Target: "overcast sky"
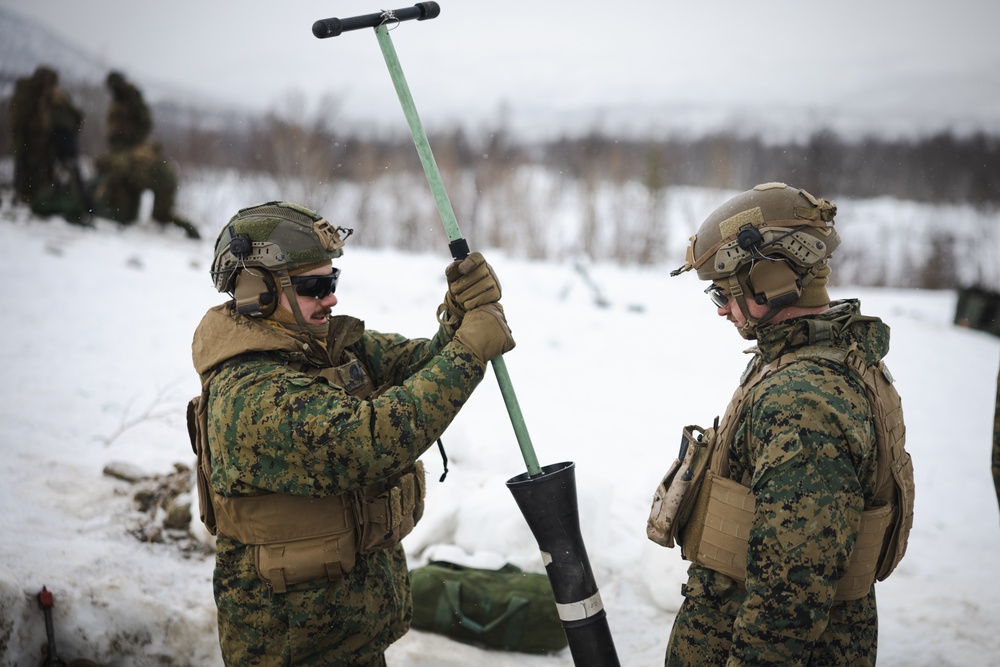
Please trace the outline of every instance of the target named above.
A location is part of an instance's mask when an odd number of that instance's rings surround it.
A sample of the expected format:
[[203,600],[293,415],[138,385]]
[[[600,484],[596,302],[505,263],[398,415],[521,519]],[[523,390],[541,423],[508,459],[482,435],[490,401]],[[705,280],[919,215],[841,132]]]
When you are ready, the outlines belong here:
[[[789,110],[801,118],[843,126],[961,128],[983,125],[1000,130],[1000,2],[996,0],[841,0],[832,3],[803,0],[576,0],[441,0],[441,16],[431,21],[402,23],[391,35],[424,124],[495,119],[502,104],[515,123],[581,120],[651,126],[757,117],[779,119]],[[330,94],[344,117],[402,124],[402,116],[375,36],[369,29],[325,40],[313,38],[310,27],[317,18],[352,16],[413,5],[409,0],[390,6],[370,0],[173,0],[164,3],[129,0],[0,0],[0,5],[39,21],[124,71],[139,83],[158,81],[208,92],[221,99],[261,109],[278,108],[299,92],[310,106]]]

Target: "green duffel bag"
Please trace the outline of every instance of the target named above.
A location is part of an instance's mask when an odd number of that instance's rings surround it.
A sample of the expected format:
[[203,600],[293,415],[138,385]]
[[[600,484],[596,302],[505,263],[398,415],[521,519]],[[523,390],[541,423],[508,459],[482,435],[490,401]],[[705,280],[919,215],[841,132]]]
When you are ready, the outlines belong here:
[[498,570],[472,568],[444,561],[432,561],[427,565],[410,571],[413,605],[412,628],[441,634],[456,640],[488,648],[531,653],[544,653],[557,651],[566,647],[568,642],[560,620],[549,580],[546,575],[524,572],[512,564],[507,564]]

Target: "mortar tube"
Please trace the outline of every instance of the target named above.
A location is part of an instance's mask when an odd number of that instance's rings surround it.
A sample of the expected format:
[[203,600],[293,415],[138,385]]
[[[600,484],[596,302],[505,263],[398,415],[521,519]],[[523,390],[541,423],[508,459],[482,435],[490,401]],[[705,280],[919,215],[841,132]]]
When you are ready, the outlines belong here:
[[618,667],[619,663],[604,609],[588,558],[580,530],[575,479],[575,463],[563,462],[542,467],[540,475],[521,474],[506,482],[538,544],[555,599],[558,611],[576,667]]

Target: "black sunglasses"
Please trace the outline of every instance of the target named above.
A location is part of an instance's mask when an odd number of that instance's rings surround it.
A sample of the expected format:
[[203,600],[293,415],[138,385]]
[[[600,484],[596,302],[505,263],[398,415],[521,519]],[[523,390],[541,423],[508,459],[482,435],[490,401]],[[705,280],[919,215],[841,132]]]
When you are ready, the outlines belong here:
[[710,298],[715,305],[720,308],[725,307],[729,299],[730,298],[722,287],[713,283],[703,291],[710,296]]
[[340,273],[340,269],[332,268],[332,273],[323,275],[293,276],[290,277],[291,282],[295,287],[296,293],[301,296],[322,299],[335,292]]

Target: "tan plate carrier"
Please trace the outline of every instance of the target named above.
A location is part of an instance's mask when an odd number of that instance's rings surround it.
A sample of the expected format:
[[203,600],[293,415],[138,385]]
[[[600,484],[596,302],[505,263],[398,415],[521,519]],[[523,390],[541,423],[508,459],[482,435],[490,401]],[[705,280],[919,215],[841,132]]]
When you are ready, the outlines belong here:
[[[321,579],[336,580],[353,569],[358,554],[364,555],[396,545],[410,532],[422,516],[425,492],[424,466],[420,461],[388,479],[355,492],[323,497],[304,497],[273,493],[228,498],[215,492],[211,485],[211,452],[207,438],[209,392],[214,373],[204,379],[202,393],[189,402],[187,418],[192,445],[197,457],[196,471],[201,518],[212,535],[223,534],[255,548],[255,565],[260,578],[277,593],[285,592],[288,586]],[[344,388],[356,398],[366,398],[376,393],[362,365],[352,356],[351,361],[336,367],[303,370]]]
[[683,558],[722,573],[742,583],[746,578],[746,557],[756,501],[750,488],[728,477],[729,450],[737,420],[757,383],[799,359],[822,359],[845,365],[864,385],[873,414],[878,451],[874,505],[862,512],[860,528],[846,574],[841,578],[835,598],[843,601],[864,598],[876,579],[880,581],[889,576],[904,555],[913,518],[914,487],[912,461],[905,449],[905,432],[901,402],[885,364],[866,365],[859,353],[821,345],[810,345],[788,353],[768,364],[753,363],[744,377],[721,421],[708,430],[692,425],[685,429],[679,456],[656,489],[647,528],[648,539],[671,548],[675,540],[681,545]]

